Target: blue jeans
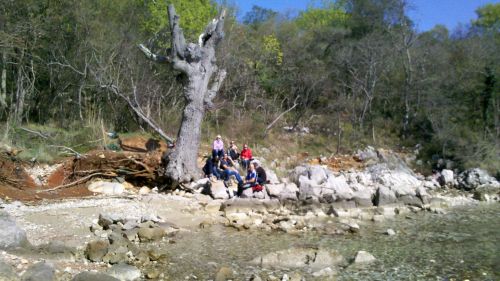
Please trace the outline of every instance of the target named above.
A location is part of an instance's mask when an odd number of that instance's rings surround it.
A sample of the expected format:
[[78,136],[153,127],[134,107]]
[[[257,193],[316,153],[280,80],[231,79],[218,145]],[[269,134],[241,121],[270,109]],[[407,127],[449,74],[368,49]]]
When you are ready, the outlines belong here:
[[220,150],[213,149],[212,152],[212,157],[213,159],[217,157],[220,159],[222,159],[222,158],[224,154],[224,149],[220,149]]
[[243,184],[243,181],[241,177],[238,172],[237,172],[233,170],[227,169],[223,171],[224,180],[229,180],[229,178],[232,174],[233,175],[237,178],[236,179],[240,185]]
[[216,165],[213,165],[212,172],[213,175],[218,179],[222,178],[221,177],[221,174],[219,169],[218,169]]
[[249,165],[251,161],[252,160],[241,159],[242,168],[245,170],[247,170]]

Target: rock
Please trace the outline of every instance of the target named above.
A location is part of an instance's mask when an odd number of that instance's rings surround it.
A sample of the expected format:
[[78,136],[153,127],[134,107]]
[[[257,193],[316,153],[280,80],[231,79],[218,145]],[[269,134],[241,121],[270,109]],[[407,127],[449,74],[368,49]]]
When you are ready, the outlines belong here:
[[0,258],[0,281],[15,281],[19,280],[19,277],[17,276],[13,267],[6,263],[4,263]]
[[331,266],[335,266],[343,263],[344,259],[340,254],[334,251],[329,251],[321,249],[299,248],[291,248],[289,249],[270,253],[256,258],[251,261],[251,263],[266,268],[298,268],[309,267],[313,269],[319,269]]
[[328,177],[327,181],[322,185],[326,188],[331,189],[332,189],[337,200],[348,200],[352,199],[353,195],[353,191],[352,190],[347,183],[346,178],[342,175],[341,175],[337,177]]
[[146,214],[142,216],[141,217],[140,222],[142,223],[149,222],[158,223],[164,221],[158,215],[152,214]]
[[108,195],[119,195],[124,193],[125,191],[125,187],[122,183],[114,182],[95,181],[95,182],[90,183],[88,186],[88,190],[95,193],[100,193]]
[[[300,273],[296,272],[292,275],[291,276],[289,281],[306,281],[306,280]],[[330,280],[329,278],[328,280]]]
[[167,260],[167,256],[165,252],[162,251],[158,248],[153,248],[147,251],[150,260],[153,261],[165,261]]
[[280,183],[282,184],[268,184],[266,185],[268,194],[272,198],[279,198],[279,197],[281,193],[285,188],[285,183]]
[[108,253],[109,243],[108,241],[98,240],[94,241],[92,241],[88,243],[85,251],[85,256],[90,260],[94,262],[98,262],[102,261],[102,258]]
[[299,199],[303,201],[309,199],[318,199],[321,195],[322,187],[319,185],[314,181],[305,176],[300,176],[299,181]]
[[59,241],[55,240],[57,241],[50,241],[48,244],[39,246],[39,250],[41,251],[51,255],[56,255],[52,257],[50,258],[54,258],[66,260],[71,260],[73,259],[76,252],[76,249],[66,246],[63,242]]
[[327,175],[325,169],[322,167],[318,165],[312,165],[308,167],[308,173],[309,179],[315,183],[315,184],[320,185],[327,179]]
[[22,276],[21,280],[24,281],[56,281],[55,270],[53,266],[54,265],[44,262],[39,262],[29,267],[26,271]]
[[141,242],[156,241],[161,240],[163,237],[165,233],[163,229],[159,227],[155,227],[151,228],[147,227],[140,227],[138,231],[138,236]]
[[249,279],[249,281],[263,281],[259,275],[255,274],[253,274]]
[[431,197],[430,196],[427,192],[424,186],[419,186],[418,188],[417,186],[416,193],[417,197],[420,198],[423,204],[428,204]]
[[416,196],[415,189],[422,184],[414,175],[412,171],[407,166],[402,164],[398,165],[396,169],[389,169],[389,164],[378,164],[368,168],[368,170],[371,174],[372,180],[386,187],[391,189],[397,196],[410,195]]
[[215,199],[228,199],[229,197],[227,190],[227,189],[224,185],[223,181],[219,181],[219,180],[211,184],[210,191],[211,189],[210,195]]
[[392,236],[396,235],[396,232],[392,229],[387,229],[385,233],[386,234],[390,236]]
[[78,274],[73,277],[72,281],[120,281],[120,280],[107,274],[94,272],[86,271],[87,272],[82,272]]
[[356,204],[356,206],[361,207],[369,207],[373,206],[372,192],[369,189],[365,188],[366,189],[359,190],[354,192],[353,196],[353,200]]
[[459,188],[466,190],[473,190],[479,187],[483,187],[487,186],[491,189],[496,189],[496,190],[500,189],[500,184],[495,178],[490,176],[486,171],[479,168],[475,168],[473,169],[469,169],[459,174],[458,179],[457,178]]
[[266,169],[266,173],[267,179],[270,185],[271,184],[279,184],[280,182],[280,181],[277,176],[275,172],[274,171],[270,169]]
[[159,275],[160,277],[161,272],[159,270],[152,268],[154,269],[147,269],[145,275],[146,278],[149,279],[158,279]]
[[151,193],[151,189],[148,187],[144,186],[140,188],[138,192],[141,195],[145,195]]
[[290,174],[289,176],[291,180],[299,186],[300,186],[299,180],[301,176],[305,176],[308,180],[308,169],[304,166],[298,166],[294,168],[294,169]]
[[407,195],[405,195],[398,198],[402,203],[406,205],[413,206],[421,208],[423,207],[423,204],[419,197],[415,196]]
[[446,186],[450,187],[453,185],[454,179],[454,174],[452,170],[444,169],[441,172],[441,174],[438,179],[439,183],[442,185],[440,186]]
[[433,190],[434,190],[440,187],[440,185],[438,181],[433,178],[431,179],[430,179],[423,181],[423,186],[428,189]]
[[107,274],[120,280],[121,281],[132,281],[137,280],[141,277],[141,273],[140,270],[133,266],[124,264],[119,264],[113,266],[106,271]]
[[[261,191],[258,191],[253,193],[253,197],[257,199],[266,199],[267,195],[267,191],[265,190]],[[264,189],[267,187],[263,187]]]
[[122,225],[122,230],[130,230],[138,227],[139,225],[136,221],[132,220],[127,220],[123,226]]
[[373,255],[368,252],[364,251],[358,251],[354,259],[354,264],[366,264],[374,262],[376,259]]
[[121,247],[117,249],[115,250],[117,251],[109,251],[102,259],[103,263],[116,264],[123,263],[128,261],[127,251],[128,251],[126,247]]
[[137,240],[138,238],[137,234],[138,232],[138,228],[133,228],[135,229],[125,230],[123,233],[124,236],[127,240],[132,241],[132,242]]
[[299,198],[297,198],[297,194],[299,191],[299,189],[295,183],[282,183],[280,184],[267,184],[265,187],[269,196],[272,198],[277,198],[281,201],[290,200],[295,201]]
[[188,190],[193,191],[197,191],[201,189],[201,191],[210,189],[210,187],[211,183],[209,178],[203,178],[196,181],[190,183],[190,184],[187,188]]
[[391,204],[396,202],[396,196],[394,192],[387,187],[383,186],[380,186],[377,190],[375,195],[374,202],[376,206],[379,206]]
[[253,199],[248,199],[234,198],[229,200],[224,201],[221,206],[221,210],[227,214],[232,213],[249,213],[250,211],[257,212],[263,212],[275,210],[280,209],[281,206],[279,201],[276,199],[267,199],[263,200]]
[[247,188],[246,190],[245,188],[240,196],[242,198],[253,198],[253,192],[252,188]]
[[358,233],[360,231],[360,227],[356,222],[350,221],[344,221],[343,223],[347,226],[349,231],[353,233]]
[[30,245],[27,239],[25,231],[17,226],[14,220],[9,216],[7,212],[3,211],[0,211],[0,249],[7,249],[19,247],[26,247]]
[[215,279],[215,281],[224,281],[233,279],[233,271],[231,268],[227,267],[221,267],[217,273]]
[[209,201],[205,207],[205,211],[210,214],[218,214],[220,210],[221,206],[221,202],[217,201],[211,201],[210,203]]
[[104,228],[102,229],[109,229],[111,225],[115,224],[119,222],[123,223],[125,220],[121,217],[119,215],[113,214],[105,214],[101,213],[100,215],[99,213],[98,224]]
[[374,162],[378,161],[378,157],[377,152],[372,146],[368,146],[363,150],[358,150],[356,154],[355,155],[358,159],[364,162],[369,162],[370,160],[373,162]]
[[337,272],[331,268],[329,266],[318,271],[312,273],[313,276],[317,278],[320,277],[331,277],[337,274]]

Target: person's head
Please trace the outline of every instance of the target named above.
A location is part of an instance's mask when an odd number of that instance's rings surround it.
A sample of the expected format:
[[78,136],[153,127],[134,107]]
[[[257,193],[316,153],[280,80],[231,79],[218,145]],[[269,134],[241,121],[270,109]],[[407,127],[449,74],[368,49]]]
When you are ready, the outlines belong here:
[[248,145],[246,144],[244,144],[243,147],[243,149],[248,149]]
[[251,162],[248,166],[248,170],[254,170],[255,168],[254,164],[252,163]]
[[217,163],[219,160],[219,156],[216,156],[212,159],[214,163]]
[[224,153],[223,155],[223,159],[226,159],[224,160],[228,159],[228,155],[225,151]]
[[216,140],[221,140],[221,135],[217,135],[216,138]]
[[259,163],[256,161],[254,161],[250,164],[254,165],[255,168],[259,167]]
[[235,143],[232,139],[232,141],[230,141],[230,145],[235,145]]

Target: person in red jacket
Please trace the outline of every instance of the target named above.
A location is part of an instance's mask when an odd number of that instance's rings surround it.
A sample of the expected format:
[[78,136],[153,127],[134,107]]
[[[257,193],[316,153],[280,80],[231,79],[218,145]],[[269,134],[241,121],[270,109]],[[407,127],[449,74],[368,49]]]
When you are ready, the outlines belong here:
[[240,154],[241,163],[243,167],[243,169],[247,169],[250,163],[253,159],[252,152],[250,148],[249,148],[247,144],[244,144],[243,148]]

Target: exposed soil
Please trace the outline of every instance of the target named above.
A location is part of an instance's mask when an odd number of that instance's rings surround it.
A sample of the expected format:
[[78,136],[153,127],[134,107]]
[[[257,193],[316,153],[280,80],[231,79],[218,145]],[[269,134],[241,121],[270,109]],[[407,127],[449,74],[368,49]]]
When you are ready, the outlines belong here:
[[[155,186],[161,180],[157,173],[161,168],[161,158],[166,149],[165,143],[138,136],[121,141],[123,151],[117,152],[105,150],[95,150],[79,157],[69,157],[51,167],[40,168],[35,164],[22,161],[9,153],[0,151],[0,198],[7,200],[32,201],[90,196],[94,194],[87,189],[87,182],[95,178],[120,178],[131,183],[136,186]],[[49,171],[44,175],[43,170]]]
[[335,171],[358,170],[358,171],[364,169],[364,164],[361,160],[356,157],[352,155],[339,155],[337,156],[333,156],[329,158],[319,158],[313,159],[308,163],[311,164],[324,165],[328,166],[331,170]]

